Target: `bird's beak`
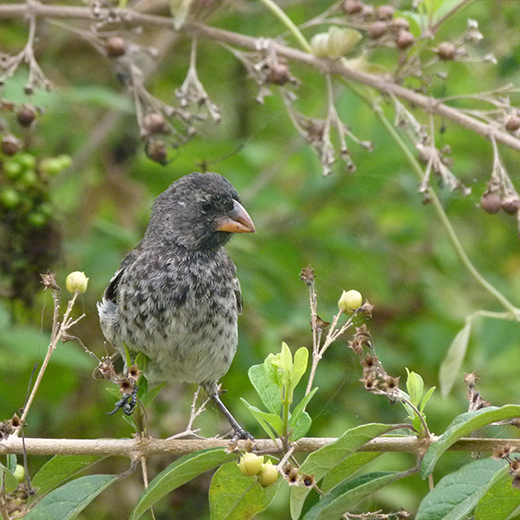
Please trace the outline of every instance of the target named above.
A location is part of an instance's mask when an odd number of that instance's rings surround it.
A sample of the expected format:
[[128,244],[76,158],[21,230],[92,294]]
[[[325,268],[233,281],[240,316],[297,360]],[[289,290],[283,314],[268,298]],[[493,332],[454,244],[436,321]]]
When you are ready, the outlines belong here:
[[238,201],[234,200],[234,207],[228,214],[217,222],[217,231],[224,231],[234,233],[255,233],[256,231],[252,220],[247,212],[244,208]]

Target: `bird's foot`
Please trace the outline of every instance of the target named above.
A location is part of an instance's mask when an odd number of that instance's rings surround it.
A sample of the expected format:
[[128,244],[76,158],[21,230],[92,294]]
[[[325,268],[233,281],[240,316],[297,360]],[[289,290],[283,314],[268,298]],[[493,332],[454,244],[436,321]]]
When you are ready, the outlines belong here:
[[122,398],[116,403],[115,408],[112,412],[108,412],[107,415],[111,415],[115,414],[118,410],[122,408],[125,415],[129,416],[133,414],[137,401],[137,394],[138,388],[136,384],[130,393],[124,394]]

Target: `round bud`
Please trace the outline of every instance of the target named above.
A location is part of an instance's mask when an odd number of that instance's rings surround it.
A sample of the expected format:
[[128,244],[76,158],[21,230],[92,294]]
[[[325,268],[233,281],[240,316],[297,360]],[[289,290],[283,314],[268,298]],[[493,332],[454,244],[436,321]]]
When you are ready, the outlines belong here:
[[19,194],[15,189],[11,188],[4,188],[0,193],[0,203],[5,209],[10,210],[15,208],[21,203],[21,198]]
[[148,157],[154,161],[159,163],[163,165],[167,164],[167,149],[165,144],[161,141],[157,141],[149,141],[146,148],[146,152]]
[[264,464],[264,460],[263,456],[260,457],[253,453],[247,452],[241,458],[238,464],[241,471],[243,475],[248,476],[253,476],[258,474],[261,470]]
[[114,36],[107,39],[105,43],[105,47],[106,51],[108,57],[113,58],[121,56],[125,54],[126,50],[126,44],[124,39],[118,36]]
[[11,156],[19,152],[22,148],[21,144],[17,138],[12,135],[3,136],[0,147],[2,152],[6,155]]
[[358,0],[344,0],[344,1],[341,6],[342,9],[345,14],[350,15],[356,14],[362,11],[364,7],[364,5],[362,1]]
[[82,294],[86,292],[89,278],[87,278],[83,272],[76,271],[69,274],[66,279],[66,288],[69,292],[73,294],[78,293]]
[[517,214],[520,208],[520,198],[516,195],[508,195],[503,198],[501,206],[503,210],[507,213],[512,215]]
[[27,104],[23,104],[20,108],[17,113],[17,120],[20,125],[24,127],[29,127],[35,119],[37,114],[36,110],[33,105]]
[[506,130],[510,132],[514,132],[520,129],[520,118],[519,116],[515,114],[516,115],[511,115],[507,118],[505,122],[505,126]]
[[357,310],[362,305],[363,299],[361,293],[356,290],[351,290],[347,291],[343,291],[343,292],[338,302],[338,307],[340,310],[349,312]]
[[275,483],[278,479],[278,472],[277,468],[273,465],[271,461],[267,461],[266,463],[262,465],[261,469],[258,475],[258,481],[263,487],[267,487]]
[[376,8],[375,13],[376,19],[378,20],[387,21],[392,19],[394,13],[394,9],[392,6],[384,4]]
[[25,478],[25,470],[24,466],[17,464],[16,468],[14,472],[14,475],[18,482],[19,483],[23,482]]
[[159,133],[164,133],[166,130],[166,121],[164,117],[161,113],[157,112],[150,112],[144,116],[143,120],[143,124],[144,128],[148,134]]
[[454,44],[450,42],[443,42],[437,47],[436,52],[440,60],[446,61],[453,60],[456,56],[457,52],[456,48]]
[[382,37],[388,30],[388,24],[382,21],[377,21],[371,24],[370,24],[367,30],[367,35],[372,39],[378,39]]
[[390,25],[391,29],[398,32],[399,31],[404,30],[408,31],[410,29],[410,25],[408,21],[404,18],[394,18],[390,23]]
[[502,202],[500,197],[494,192],[485,192],[481,199],[481,205],[482,209],[489,213],[493,214],[499,212],[502,206]]
[[415,43],[415,39],[411,32],[410,32],[406,30],[403,30],[398,33],[396,40],[396,46],[401,49],[404,49],[409,47]]
[[278,63],[273,64],[269,70],[267,76],[267,81],[278,85],[282,85],[291,79],[290,78],[289,67],[284,63],[276,62]]

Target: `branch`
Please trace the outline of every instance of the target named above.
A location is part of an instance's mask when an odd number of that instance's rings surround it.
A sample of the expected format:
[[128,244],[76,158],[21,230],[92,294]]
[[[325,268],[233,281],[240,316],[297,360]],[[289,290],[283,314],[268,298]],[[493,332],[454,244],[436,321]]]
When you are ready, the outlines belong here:
[[[229,447],[229,440],[221,439],[192,439],[186,440],[168,439],[58,439],[25,438],[25,452],[30,455],[79,455],[124,456],[137,460],[143,457],[162,455],[183,455],[205,449],[218,447],[225,448]],[[429,439],[410,436],[408,437],[384,437],[372,440],[359,449],[364,452],[405,452],[423,455],[426,450],[438,437],[433,436]],[[463,438],[449,448],[454,451],[487,452],[502,448],[507,448],[520,453],[520,439],[470,438]],[[303,438],[292,444],[295,453],[310,453],[337,440],[333,438]],[[13,437],[0,442],[0,455],[23,453],[22,439]],[[265,453],[280,454],[280,448],[271,440],[259,438],[256,442],[258,451]],[[245,449],[245,441],[239,441],[239,448]]]
[[[484,123],[458,110],[447,105],[432,97],[428,97],[401,86],[381,76],[352,69],[341,62],[318,58],[313,55],[273,41],[273,47],[276,53],[289,59],[303,63],[329,74],[335,74],[349,80],[369,86],[386,95],[394,95],[429,113],[441,116],[482,136],[489,140],[493,139],[515,150],[520,152],[520,140],[490,124]],[[126,9],[101,9],[95,12],[87,7],[79,7],[44,5],[35,0],[27,3],[11,5],[0,5],[0,19],[15,18],[24,18],[29,15],[41,18],[64,18],[97,21],[110,15],[111,23],[122,25],[133,24],[151,25],[173,30],[172,18],[141,13]],[[253,51],[258,50],[259,39],[245,35],[212,27],[196,22],[187,22],[182,29],[192,35],[242,47]]]

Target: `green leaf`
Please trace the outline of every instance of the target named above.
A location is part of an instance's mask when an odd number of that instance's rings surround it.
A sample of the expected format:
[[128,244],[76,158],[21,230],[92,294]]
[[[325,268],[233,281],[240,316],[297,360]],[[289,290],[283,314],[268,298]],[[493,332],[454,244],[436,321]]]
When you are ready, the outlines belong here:
[[503,475],[508,468],[504,468],[505,462],[489,458],[469,463],[458,470],[442,478],[435,488],[424,498],[420,505],[417,513],[416,520],[452,520],[465,519],[484,495]]
[[328,472],[323,481],[320,487],[325,494],[346,480],[370,462],[381,455],[381,453],[373,452],[356,452],[349,456],[340,464]]
[[54,490],[47,495],[39,502],[35,506],[24,518],[24,520],[66,520],[74,518],[95,498],[103,491],[113,483],[119,479],[119,475],[91,475],[78,478]]
[[433,388],[432,386],[424,396],[420,404],[419,409],[422,413],[423,412],[426,405],[433,394],[436,388],[435,385]]
[[294,389],[298,384],[307,369],[309,353],[307,347],[301,347],[295,354],[294,358],[294,362],[291,375],[291,388]]
[[[301,472],[307,474],[313,474],[317,482],[322,478],[331,470],[342,463],[348,457],[354,453],[362,446],[372,439],[385,433],[392,429],[390,425],[374,423],[360,426],[347,431],[333,443],[323,447],[309,455],[300,467]],[[295,519],[299,518],[305,500],[311,488],[300,486],[291,487],[290,505],[292,518]]]
[[300,413],[296,422],[291,428],[290,436],[290,440],[294,442],[304,436],[309,430],[312,424],[312,420],[307,412],[304,411]]
[[[305,396],[303,398],[294,409],[291,415],[289,423],[292,429],[297,422],[298,422],[300,414],[304,411],[307,405],[312,398],[315,394],[318,389],[319,388],[315,387]],[[295,440],[297,439],[292,439]]]
[[248,372],[249,378],[252,384],[263,403],[269,411],[276,414],[280,414],[281,408],[280,389],[272,380],[267,373],[266,370],[265,364],[258,365],[255,365],[250,368]]
[[148,390],[146,394],[141,397],[142,402],[145,407],[149,405],[157,396],[162,389],[163,389],[166,384],[167,383],[162,383],[149,390]]
[[307,512],[302,520],[336,520],[342,516],[347,510],[355,506],[361,501],[380,489],[408,475],[406,472],[373,472],[361,476],[337,486],[333,491],[328,494]]
[[460,374],[461,367],[465,356],[470,337],[472,322],[468,320],[464,326],[459,332],[453,340],[444,360],[441,365],[439,375],[441,393],[444,397],[448,395],[452,388],[457,378]]
[[0,463],[0,489],[5,485],[5,493],[9,493],[13,491],[17,488],[18,484],[17,480],[13,473],[6,467]]
[[264,412],[256,407],[248,403],[245,399],[241,398],[242,401],[246,406],[250,412],[255,418],[263,428],[273,441],[276,438],[273,434],[273,430],[277,435],[281,436],[283,428],[283,422],[280,416],[272,413]]
[[520,405],[506,405],[502,407],[488,407],[472,412],[467,412],[456,417],[441,436],[433,443],[429,447],[422,462],[420,473],[423,478],[427,477],[433,470],[436,462],[441,455],[452,445],[458,440],[476,430],[494,422],[520,417]]
[[7,467],[11,473],[14,473],[16,469],[18,463],[17,460],[17,456],[14,454],[8,454],[6,458],[7,460]]
[[406,383],[407,390],[410,397],[410,400],[414,406],[418,407],[421,401],[423,395],[424,387],[424,383],[422,377],[418,374],[412,371],[411,372],[406,368],[407,373],[408,375]]
[[102,457],[94,455],[56,455],[44,464],[32,480],[32,486],[38,490],[38,494],[34,497],[32,497],[32,501],[39,499],[65,480],[71,477],[102,459]]
[[292,354],[287,344],[283,342],[280,356],[278,365],[282,372],[282,383],[286,388],[291,388],[291,379],[293,364]]
[[520,505],[520,490],[512,486],[512,478],[506,469],[499,472],[501,476],[497,476],[493,484],[479,502],[475,510],[475,520],[505,520],[512,517],[515,512]]
[[211,520],[247,520],[264,510],[269,506],[275,494],[282,479],[278,479],[276,484],[263,488],[255,477],[244,476],[236,463],[229,463],[221,466],[213,477],[209,492],[210,510]]
[[211,448],[181,457],[156,476],[150,483],[148,487],[143,493],[140,498],[137,505],[131,515],[129,520],[137,520],[147,510],[167,494],[183,484],[191,480],[199,475],[224,463],[237,460],[237,455],[228,452],[222,448]]

